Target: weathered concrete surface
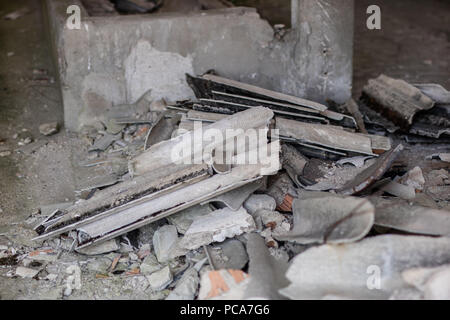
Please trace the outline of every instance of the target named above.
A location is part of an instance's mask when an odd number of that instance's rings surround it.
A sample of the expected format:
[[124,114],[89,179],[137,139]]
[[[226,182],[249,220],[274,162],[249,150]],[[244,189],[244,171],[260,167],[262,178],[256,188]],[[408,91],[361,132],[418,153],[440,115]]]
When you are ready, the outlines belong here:
[[165,98],[171,101],[188,97],[193,97],[192,92],[184,79],[186,73],[192,74],[194,72],[192,64],[192,59],[190,56],[184,57],[177,53],[165,52],[159,51],[151,46],[150,42],[141,39],[132,50],[125,60],[124,65],[127,94],[127,98],[132,101],[136,101],[151,88],[151,97],[155,99]]
[[[210,69],[214,69],[225,76],[244,80],[258,73],[260,49],[267,46],[273,37],[273,31],[267,22],[261,20],[254,10],[235,8],[228,10],[213,10],[207,13],[171,14],[171,13],[146,16],[89,17],[82,12],[81,30],[70,30],[65,25],[66,9],[69,4],[77,4],[82,7],[78,1],[57,1],[47,0],[53,38],[57,52],[65,114],[65,126],[71,130],[78,130],[81,124],[88,124],[100,119],[108,108],[115,104],[134,103],[142,89],[132,82],[144,79],[142,73],[147,73],[146,81],[154,92],[159,93],[167,89],[167,81],[159,81],[169,74],[175,74],[175,86],[181,82],[180,75],[185,72],[203,73]],[[141,67],[149,67],[149,62],[143,63],[144,58],[169,62],[157,67],[154,74]],[[189,95],[181,85],[181,94],[176,95],[172,92],[170,98],[188,98]],[[143,57],[141,51],[146,51]],[[177,61],[181,63],[170,63]]]
[[[290,40],[293,51],[290,61],[294,64],[285,71],[292,72],[281,86],[282,90],[289,91],[316,101],[323,102],[328,98],[338,102],[344,102],[349,99],[352,86],[353,36],[354,26],[354,0],[342,0],[338,1],[328,0],[319,0],[315,1],[305,0],[298,0],[298,15],[296,24],[292,35],[296,40]],[[300,79],[304,80],[299,82],[293,82]]]
[[[329,98],[342,103],[350,97],[351,81],[353,17],[353,0],[345,0],[343,4],[336,5],[324,0],[312,5],[310,1],[299,1],[299,25],[282,40],[274,38],[274,31],[266,21],[261,19],[253,8],[233,8],[201,12],[103,17],[89,17],[79,1],[65,0],[60,1],[46,0],[52,37],[59,68],[65,115],[65,124],[68,129],[76,131],[82,126],[103,119],[104,114],[112,105],[132,103],[144,92],[152,88],[152,98],[166,97],[171,100],[190,98],[193,94],[184,82],[184,72],[200,74],[213,69],[222,76],[322,102]],[[66,8],[74,3],[81,7],[81,29],[71,31],[65,24],[67,17]]]

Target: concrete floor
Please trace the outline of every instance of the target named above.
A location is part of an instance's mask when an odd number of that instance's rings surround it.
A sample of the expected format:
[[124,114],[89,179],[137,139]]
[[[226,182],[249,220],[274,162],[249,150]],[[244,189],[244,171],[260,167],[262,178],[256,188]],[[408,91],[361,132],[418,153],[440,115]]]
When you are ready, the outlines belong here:
[[[38,128],[41,123],[56,121],[62,123],[63,113],[56,75],[45,34],[40,2],[36,0],[1,1],[0,9],[0,150],[11,150],[11,156],[0,157],[0,243],[5,235],[16,244],[32,247],[40,245],[30,241],[32,232],[23,222],[38,206],[73,200],[77,177],[73,170],[73,150],[82,147],[76,137],[63,131],[49,138],[40,135]],[[436,82],[450,89],[450,48],[449,43],[450,25],[445,22],[450,14],[450,2],[445,0],[414,0],[380,1],[356,0],[356,13],[354,68],[354,98],[359,97],[362,87],[368,79],[382,73],[414,82]],[[35,288],[0,276],[0,298],[31,298]],[[288,1],[283,1],[279,11],[274,10],[273,1],[250,1],[261,8],[263,15],[273,23],[289,23],[289,17],[284,20],[280,12],[288,13]],[[365,29],[366,7],[375,3],[382,7],[382,31],[372,31]],[[16,20],[4,20],[3,15],[23,7],[29,8],[28,13]],[[20,147],[17,142],[29,135],[37,142],[31,147]]]
[[[0,216],[0,226],[4,227],[5,219],[9,222],[14,222],[17,218],[27,216],[37,202],[54,200],[71,196],[70,187],[64,187],[54,179],[44,180],[48,173],[57,172],[58,163],[54,163],[53,168],[48,168],[49,159],[44,159],[27,162],[24,153],[16,152],[19,148],[18,143],[22,137],[30,136],[35,140],[46,140],[39,132],[38,127],[41,123],[53,121],[62,122],[63,116],[58,85],[56,81],[49,48],[45,36],[40,1],[19,0],[12,2],[1,2],[0,7],[1,17],[10,12],[25,7],[29,9],[27,14],[16,20],[10,20],[0,19],[0,92],[0,139],[5,141],[1,147],[10,149],[13,154],[9,157],[0,157],[0,206],[4,212]],[[28,171],[33,165],[39,168],[48,167],[43,171],[39,170],[34,173]],[[41,188],[50,192],[36,193]],[[52,182],[56,182],[56,186],[51,186]],[[41,178],[35,176],[42,173]],[[59,139],[57,134],[54,139]]]
[[[375,77],[382,73],[395,78],[401,78],[412,83],[438,83],[450,90],[450,25],[448,21],[450,13],[450,1],[444,0],[399,0],[395,1],[383,0],[374,1],[368,0],[356,0],[354,56],[354,74],[353,97],[359,97],[362,88],[368,79]],[[366,9],[371,4],[380,5],[382,20],[381,30],[370,30],[365,27],[367,18]]]

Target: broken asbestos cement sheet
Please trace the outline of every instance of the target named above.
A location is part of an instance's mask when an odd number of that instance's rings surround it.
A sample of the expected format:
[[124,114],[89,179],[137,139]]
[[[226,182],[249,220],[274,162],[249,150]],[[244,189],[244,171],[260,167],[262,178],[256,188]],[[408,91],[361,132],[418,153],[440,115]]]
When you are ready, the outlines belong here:
[[164,193],[160,197],[156,196],[150,195],[149,199],[143,198],[136,200],[137,204],[130,204],[122,210],[118,210],[114,215],[108,215],[102,214],[102,217],[91,223],[78,227],[78,241],[79,245],[84,246],[100,241],[104,241],[136,229],[184,209],[197,204],[228,191],[251,182],[259,178],[261,168],[258,164],[245,166],[235,167],[229,174],[221,175],[215,175],[209,178],[173,191]]
[[299,177],[300,185],[303,188],[307,190],[318,191],[339,190],[348,183],[352,182],[359,174],[376,162],[376,157],[368,160],[360,167],[355,167],[352,165],[337,165],[337,162],[333,163],[326,162],[318,159],[313,158],[308,162],[303,171],[303,175]]
[[341,197],[325,193],[311,193],[314,195],[305,198],[295,199],[293,203],[294,227],[288,234],[274,234],[275,239],[283,241],[293,241],[300,244],[323,243],[347,243],[356,241],[362,239],[370,230],[374,222],[374,215],[375,211],[374,207],[367,199],[352,197]]
[[382,177],[386,171],[390,168],[392,164],[399,154],[404,148],[400,143],[396,147],[380,156],[375,163],[363,171],[353,180],[344,185],[341,189],[337,190],[337,193],[344,195],[351,195],[356,194],[362,191],[370,186]]
[[259,98],[268,100],[288,103],[297,106],[301,106],[315,110],[322,111],[328,110],[326,106],[312,101],[265,89],[233,80],[210,74],[205,74],[204,76],[198,77],[187,76],[187,81],[188,83],[194,91],[196,97],[201,98],[209,95],[213,98],[210,94],[215,90],[219,91],[245,95],[255,98]]
[[443,265],[443,266],[432,268],[415,268],[404,271],[402,274],[404,281],[418,289],[422,294],[424,300],[450,300],[450,265]]
[[283,144],[281,147],[282,166],[286,171],[291,179],[297,186],[297,187],[301,187],[301,183],[299,179],[303,172],[303,170],[306,165],[308,161],[295,147],[288,144]]
[[[37,239],[45,239],[68,231],[77,230],[77,249],[108,240],[180,211],[217,197],[232,190],[261,179],[263,173],[268,175],[273,174],[279,170],[280,165],[278,161],[279,143],[275,142],[267,145],[267,136],[262,139],[258,147],[264,145],[270,154],[259,155],[259,164],[235,165],[227,172],[210,176],[210,171],[207,164],[174,164],[171,158],[166,156],[182,142],[176,138],[156,144],[135,159],[133,163],[138,165],[135,169],[140,174],[133,179],[103,190],[90,199],[79,203],[63,211],[59,212],[45,221],[36,229],[40,235]],[[273,114],[271,110],[264,108],[255,108],[229,117],[208,126],[221,131],[236,128],[252,128],[255,124],[259,128],[267,126]],[[191,160],[196,153],[203,155],[203,143],[198,143],[191,152],[183,155]],[[255,150],[246,150],[235,154],[231,161],[243,156],[248,159],[248,153]],[[211,148],[210,152],[214,152],[214,147],[222,146],[224,139],[216,142]],[[191,133],[186,134],[192,137]]]
[[330,110],[324,105],[311,101],[297,97],[269,90],[248,84],[210,74],[206,74],[202,76],[194,77],[187,75],[186,79],[199,101],[195,107],[203,111],[207,110],[215,112],[228,113],[233,113],[258,106],[266,107],[271,109],[279,116],[293,118],[300,120],[305,120],[317,123],[334,124],[353,128],[357,127],[355,119],[353,117]]
[[245,299],[253,300],[270,299],[277,299],[275,300],[286,299],[278,293],[278,290],[288,285],[289,283],[285,276],[288,266],[288,264],[280,260],[275,259],[270,253],[263,238],[255,232],[248,235],[247,250],[249,257],[249,270],[250,280],[245,292]]
[[376,213],[375,216],[375,224],[382,226],[404,231],[417,234],[440,236],[450,236],[450,213],[449,211],[430,208],[417,205],[401,199],[393,198],[371,197],[370,200],[375,206]]
[[279,131],[280,138],[285,140],[294,142],[305,147],[322,150],[328,152],[342,156],[348,156],[352,154],[359,155],[368,155],[375,156],[374,150],[390,148],[389,138],[378,136],[365,135],[346,131],[341,127],[329,125],[307,123],[276,117],[276,127]]
[[222,242],[227,238],[231,238],[246,232],[250,232],[256,229],[255,223],[251,215],[250,216],[242,206],[238,211],[233,211],[228,208],[217,210],[207,215],[202,216],[195,219],[179,243],[181,247],[192,250],[211,243],[214,242]]
[[[211,152],[223,144],[225,140],[215,139],[211,142],[209,138],[202,134],[204,131],[213,130],[221,133],[223,138],[231,139],[236,136],[227,135],[225,131],[232,132],[237,135],[239,131],[244,132],[252,128],[260,128],[267,127],[273,117],[273,113],[269,108],[256,107],[230,116],[202,128],[182,134],[166,141],[163,141],[154,145],[147,150],[130,161],[129,166],[129,171],[134,175],[140,175],[153,170],[159,170],[170,165],[175,165],[170,159],[174,154],[178,156],[177,163],[184,163],[188,162],[192,163],[192,159],[201,159],[207,147]],[[179,154],[185,145],[184,141],[193,141],[191,153],[185,154]]]
[[264,181],[263,179],[259,179],[242,187],[232,190],[217,197],[208,200],[201,204],[216,202],[220,202],[231,210],[235,211],[239,210],[250,195],[258,189],[262,187]]
[[[396,290],[407,286],[401,275],[403,271],[411,268],[439,266],[450,262],[450,238],[438,238],[418,236],[383,235],[364,239],[359,242],[349,244],[333,245],[329,244],[311,248],[296,256],[293,260],[286,274],[290,282],[289,286],[280,290],[281,294],[291,299],[326,299],[330,298],[353,299],[387,299]],[[380,277],[378,282],[376,277],[369,276],[376,275]]]
[[381,74],[378,78],[369,80],[367,85],[363,89],[363,96],[367,98],[371,107],[396,124],[407,130],[412,123],[413,118],[417,112],[431,109],[434,105],[434,101],[415,87],[402,80],[391,78]]
[[445,105],[450,104],[450,92],[440,85],[438,84],[414,84],[415,87],[419,89],[422,93],[426,95],[435,101],[436,104],[443,104]]
[[[388,182],[380,186],[380,190],[395,196],[403,199],[408,200],[414,199],[416,195],[414,187],[395,182],[396,181],[388,181]],[[380,181],[380,183],[382,182],[384,181]]]
[[102,212],[108,212],[113,213],[120,208],[122,209],[129,204],[134,204],[142,197],[150,198],[167,189],[169,185],[172,191],[184,185],[208,178],[207,169],[207,165],[180,165],[168,167],[166,171],[155,171],[115,185],[103,190],[96,192],[93,197],[88,200],[80,201],[66,209],[57,211],[36,227],[36,230],[41,236],[37,238],[46,239],[74,229],[79,226],[96,220]]

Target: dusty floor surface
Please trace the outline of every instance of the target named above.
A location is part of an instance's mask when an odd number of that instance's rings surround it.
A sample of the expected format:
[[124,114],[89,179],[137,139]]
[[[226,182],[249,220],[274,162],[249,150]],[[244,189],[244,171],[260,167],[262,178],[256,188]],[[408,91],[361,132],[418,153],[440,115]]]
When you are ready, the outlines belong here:
[[[43,245],[30,240],[34,233],[26,221],[39,207],[51,204],[72,201],[83,177],[77,169],[77,161],[74,150],[83,151],[87,144],[62,129],[59,133],[48,138],[40,134],[38,128],[41,123],[56,121],[62,124],[63,114],[56,73],[51,61],[51,54],[45,34],[40,2],[31,0],[18,0],[0,2],[0,17],[23,7],[28,8],[28,12],[16,20],[0,20],[0,151],[11,151],[10,155],[0,157],[0,245],[14,247],[28,252],[34,248],[39,248]],[[358,0],[356,8],[354,75],[354,96],[359,97],[361,89],[368,79],[382,73],[414,82],[434,82],[450,89],[450,49],[449,45],[450,25],[444,22],[450,13],[450,2],[443,0],[427,0],[376,1],[383,9],[382,31],[370,31],[365,28],[365,8],[374,1]],[[66,268],[75,263],[85,270],[94,271],[82,276],[83,289],[77,290],[68,298],[107,299],[125,298],[130,299],[163,299],[167,292],[152,293],[142,276],[123,275],[107,279],[98,278],[95,271],[110,265],[113,257],[89,258],[74,254],[63,252],[58,262],[53,264],[53,274],[59,274],[57,279],[40,281],[32,279],[11,278],[6,276],[14,267],[0,265],[0,299],[62,299],[68,274]],[[288,1],[281,1],[280,11],[275,11],[272,1],[235,1],[239,4],[249,3],[260,8],[263,15],[273,23],[289,23]],[[403,156],[411,161],[410,167],[419,164],[432,149],[411,156],[415,151],[406,151]],[[29,137],[34,141],[30,145],[20,146],[20,142]]]

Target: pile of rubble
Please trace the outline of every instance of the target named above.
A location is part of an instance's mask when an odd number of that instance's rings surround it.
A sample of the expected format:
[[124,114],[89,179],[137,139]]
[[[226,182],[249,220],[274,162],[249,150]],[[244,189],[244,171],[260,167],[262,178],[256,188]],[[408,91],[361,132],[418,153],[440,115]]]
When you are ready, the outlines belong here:
[[[40,274],[46,264],[36,267],[35,261],[55,262],[63,250],[74,250],[83,255],[101,257],[87,264],[87,272],[93,272],[98,279],[122,275],[145,278],[152,290],[163,294],[157,298],[176,299],[315,299],[338,298],[421,299],[450,298],[450,214],[448,202],[450,198],[449,149],[450,93],[438,85],[414,85],[384,76],[369,81],[358,104],[352,101],[332,109],[321,104],[209,74],[196,77],[187,75],[187,80],[198,100],[169,104],[164,101],[147,101],[147,93],[133,105],[114,106],[104,117],[99,127],[84,130],[84,139],[91,144],[88,158],[81,166],[104,168],[103,174],[79,189],[78,202],[42,209],[35,217],[37,238],[44,245],[39,250],[28,253],[11,252],[6,245],[0,248],[0,265],[21,265],[10,275],[46,279],[53,273]],[[413,150],[429,144],[436,150],[419,161],[429,165],[410,168],[400,159],[406,150]],[[238,161],[251,158],[254,146],[259,151],[256,163]],[[208,130],[215,133],[214,139],[206,138],[203,133]],[[252,129],[264,135],[247,136]]]

